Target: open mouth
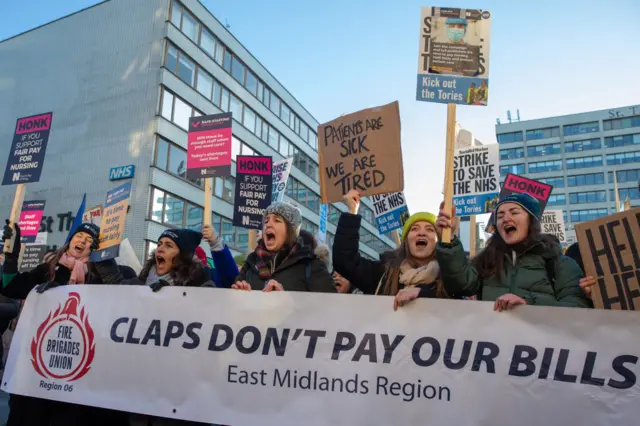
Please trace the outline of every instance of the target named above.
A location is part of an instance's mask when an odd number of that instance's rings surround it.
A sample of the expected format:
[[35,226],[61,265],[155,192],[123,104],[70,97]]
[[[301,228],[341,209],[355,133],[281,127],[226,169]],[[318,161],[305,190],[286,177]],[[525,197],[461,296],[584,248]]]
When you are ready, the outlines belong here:
[[270,230],[267,230],[264,234],[264,238],[266,243],[270,244],[275,242],[276,237],[274,232]]
[[416,241],[416,246],[418,247],[422,247],[426,248],[428,245],[428,241],[424,239],[419,239],[417,240]]
[[166,259],[161,255],[156,255],[156,262],[158,266],[162,266],[166,264]]
[[515,226],[511,225],[505,225],[503,229],[506,235],[509,236],[510,236],[517,232],[517,228]]
[[84,251],[84,246],[79,245],[75,245],[73,248],[74,251],[78,254],[82,254]]

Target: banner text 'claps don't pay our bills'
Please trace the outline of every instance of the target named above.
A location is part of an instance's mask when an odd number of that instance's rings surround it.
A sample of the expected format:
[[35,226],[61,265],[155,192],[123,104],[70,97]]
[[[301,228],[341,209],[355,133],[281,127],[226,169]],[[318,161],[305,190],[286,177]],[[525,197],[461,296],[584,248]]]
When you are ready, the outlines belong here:
[[[327,425],[379,424],[394,421],[394,413],[402,412],[407,424],[421,424],[427,414],[431,425],[473,424],[478,418],[495,425],[509,425],[516,415],[553,425],[553,413],[561,409],[577,413],[574,419],[584,425],[602,425],[607,412],[591,401],[616,401],[616,409],[625,420],[637,414],[639,345],[630,337],[640,324],[636,316],[593,310],[525,307],[512,314],[494,313],[490,303],[422,299],[397,313],[392,311],[389,298],[348,298],[327,294],[239,292],[219,290],[167,288],[164,294],[153,294],[146,288],[87,286],[69,286],[30,296],[19,325],[7,366],[3,389],[10,392],[129,411],[140,411],[160,416],[227,424],[292,424]],[[66,313],[71,305],[82,319],[69,322],[66,314],[58,321],[61,306]],[[531,399],[530,391],[536,388],[536,399]],[[37,359],[38,372],[30,359]],[[89,345],[84,336],[93,337]],[[540,423],[520,422],[526,426]]]

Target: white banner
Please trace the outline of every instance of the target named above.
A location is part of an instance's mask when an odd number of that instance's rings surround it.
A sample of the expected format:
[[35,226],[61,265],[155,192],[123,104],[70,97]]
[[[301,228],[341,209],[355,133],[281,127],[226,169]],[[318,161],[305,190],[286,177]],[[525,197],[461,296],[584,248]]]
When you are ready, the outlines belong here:
[[551,234],[556,236],[561,243],[566,242],[565,226],[563,214],[563,210],[545,210],[541,218],[542,230],[543,233]]
[[11,348],[2,387],[7,392],[169,417],[233,425],[276,425],[343,426],[392,424],[442,426],[461,425],[524,426],[578,424],[582,426],[634,425],[640,415],[638,373],[640,315],[635,312],[521,306],[510,312],[495,313],[491,302],[421,299],[393,313],[392,298],[284,292],[269,293],[200,288],[164,288],[158,294],[143,286],[62,286],[40,294],[32,293],[25,304]]

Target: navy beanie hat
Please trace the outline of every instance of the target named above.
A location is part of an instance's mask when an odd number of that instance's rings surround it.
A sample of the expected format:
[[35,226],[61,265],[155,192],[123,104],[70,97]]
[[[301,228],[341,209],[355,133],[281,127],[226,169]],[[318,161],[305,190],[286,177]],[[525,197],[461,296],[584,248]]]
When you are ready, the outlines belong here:
[[499,206],[505,203],[512,203],[520,205],[524,209],[537,220],[541,220],[540,219],[542,212],[541,206],[538,200],[532,196],[528,194],[519,193],[521,194],[512,194],[500,199],[496,206],[495,211],[495,219],[497,223],[497,213]]
[[92,223],[82,223],[72,232],[71,239],[78,233],[83,232],[91,236],[93,240],[91,247],[92,250],[96,250],[99,245],[99,240],[100,228],[96,225]]
[[168,238],[174,241],[180,250],[181,253],[187,254],[192,257],[195,253],[195,249],[200,245],[203,236],[202,233],[189,229],[171,229],[163,232],[160,237],[159,240],[163,238]]

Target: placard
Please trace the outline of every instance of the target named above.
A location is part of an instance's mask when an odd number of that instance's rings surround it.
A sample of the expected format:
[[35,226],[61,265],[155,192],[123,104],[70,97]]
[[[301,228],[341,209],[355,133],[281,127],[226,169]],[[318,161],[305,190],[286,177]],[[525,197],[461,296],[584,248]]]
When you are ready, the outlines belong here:
[[283,201],[285,192],[293,161],[293,158],[289,158],[273,163],[272,168],[272,203]]
[[46,152],[52,121],[52,112],[20,118],[17,121],[13,140],[3,180],[2,185],[24,184],[38,182],[40,179]]
[[525,193],[530,195],[537,199],[541,206],[541,211],[544,211],[548,200],[553,190],[553,186],[545,183],[514,174],[508,173],[502,186],[499,197],[501,199],[509,195],[519,193]]
[[419,49],[416,99],[420,101],[441,103],[486,106],[488,102],[489,55],[491,15],[487,10],[434,7],[422,7],[419,40]]
[[252,292],[169,286],[154,294],[146,286],[64,285],[28,297],[12,342],[2,382],[4,392],[170,418],[227,425],[278,425],[337,426],[407,424],[437,426],[466,425],[514,426],[558,425],[565,424],[566,417],[579,426],[635,425],[640,412],[637,400],[640,315],[591,309],[521,306],[507,313],[493,312],[493,302],[419,298],[395,313],[391,308],[391,297],[348,297],[338,294],[295,292]]
[[100,224],[102,214],[103,206],[104,205],[100,204],[85,210],[83,214],[82,223],[89,223]]
[[100,241],[98,250],[93,251],[89,260],[96,262],[117,257],[119,254],[120,243],[122,239],[125,226],[126,217],[131,191],[132,182],[130,181],[108,192],[107,195],[104,209],[104,213],[101,219],[100,231]]
[[20,261],[19,272],[21,273],[30,271],[34,269],[38,266],[43,263],[45,253],[46,253],[46,245],[36,245],[28,244],[30,245],[25,245],[20,255]]
[[361,196],[368,196],[404,190],[404,181],[402,155],[400,140],[400,118],[398,101],[385,105],[342,116],[318,127],[318,143],[321,201],[325,204],[342,201],[342,196],[352,189],[360,190]]
[[46,201],[44,200],[40,200],[36,201],[24,201],[22,207],[18,224],[21,232],[21,243],[26,244],[31,244],[36,242],[45,207]]
[[232,112],[223,113],[189,118],[188,146],[187,155],[187,176],[194,179],[218,176],[229,176],[231,172],[232,148]]
[[388,194],[375,195],[371,197],[375,217],[379,232],[382,234],[404,227],[404,222],[409,218],[409,212],[403,192],[397,192]]
[[322,243],[326,242],[327,225],[328,217],[328,204],[321,204],[319,214],[320,217],[318,235],[318,241]]
[[264,214],[267,207],[271,204],[272,186],[272,158],[268,156],[237,156],[236,165],[236,179],[233,224],[235,226],[252,229],[262,229]]
[[640,254],[638,250],[640,246],[640,207],[600,218],[592,221],[579,223],[575,225],[576,236],[585,270],[585,275],[596,278],[596,284],[592,289],[592,299],[595,307],[601,309],[626,310],[640,310]]
[[489,213],[493,211],[499,199],[500,188],[499,183],[499,148],[498,144],[487,145],[460,149],[455,151],[454,161],[453,203],[456,208],[456,216],[461,217]]
[[546,210],[543,214],[540,221],[541,221],[542,233],[555,235],[558,239],[560,243],[566,242],[565,224],[562,210]]

